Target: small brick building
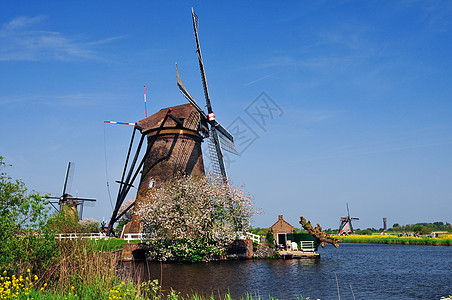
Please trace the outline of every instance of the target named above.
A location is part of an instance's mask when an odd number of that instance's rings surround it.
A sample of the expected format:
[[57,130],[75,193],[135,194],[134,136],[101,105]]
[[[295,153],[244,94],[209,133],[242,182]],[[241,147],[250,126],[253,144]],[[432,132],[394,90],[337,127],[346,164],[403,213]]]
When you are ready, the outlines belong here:
[[273,233],[275,241],[276,241],[278,245],[282,245],[284,246],[286,245],[287,237],[287,233],[293,233],[294,231],[294,226],[290,225],[288,222],[283,219],[283,215],[279,215],[278,217],[278,221],[271,226],[270,228]]

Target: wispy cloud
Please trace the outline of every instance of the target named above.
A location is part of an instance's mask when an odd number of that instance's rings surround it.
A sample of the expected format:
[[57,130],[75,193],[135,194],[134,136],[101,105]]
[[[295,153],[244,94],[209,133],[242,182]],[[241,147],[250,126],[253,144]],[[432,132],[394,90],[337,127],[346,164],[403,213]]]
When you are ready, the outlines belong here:
[[419,15],[424,25],[423,33],[429,35],[437,33],[449,33],[451,21],[450,15],[452,11],[452,1],[432,1],[410,0],[398,0],[396,8],[403,10],[409,10],[410,12],[415,9],[421,13]]
[[2,29],[0,30],[0,34],[10,31],[16,30],[22,28],[33,25],[34,24],[42,22],[45,18],[45,16],[41,15],[42,16],[37,16],[32,18],[21,16],[16,18],[12,20],[8,23],[4,25]]
[[443,147],[444,146],[452,145],[452,140],[446,137],[432,138],[427,137],[420,141],[415,138],[402,138],[397,140],[379,141],[372,143],[367,143],[345,144],[329,150],[326,152],[316,154],[310,157],[306,157],[298,161],[301,162],[306,162],[322,160],[335,160],[347,157],[370,156],[383,153],[400,152],[404,152],[416,149],[425,148]]
[[56,60],[60,61],[83,60],[99,60],[103,57],[96,51],[96,47],[103,44],[110,43],[119,38],[109,38],[101,40],[86,40],[69,37],[60,32],[37,29],[47,17],[43,16],[29,17],[21,16],[12,20],[0,27],[0,43],[3,47],[0,47],[0,61],[43,61]]
[[22,95],[6,96],[0,97],[0,105],[21,105],[25,104],[29,105],[48,106],[55,106],[78,107],[90,106],[95,105],[101,104],[107,102],[120,100],[124,99],[124,96],[114,94],[106,93],[77,93],[73,94],[68,94],[60,95],[54,94],[42,95],[44,94],[36,95]]
[[244,86],[248,86],[258,82],[266,79],[272,76],[282,72],[282,69],[281,71],[277,71],[267,75],[261,77],[257,79],[251,81],[245,84],[244,85]]

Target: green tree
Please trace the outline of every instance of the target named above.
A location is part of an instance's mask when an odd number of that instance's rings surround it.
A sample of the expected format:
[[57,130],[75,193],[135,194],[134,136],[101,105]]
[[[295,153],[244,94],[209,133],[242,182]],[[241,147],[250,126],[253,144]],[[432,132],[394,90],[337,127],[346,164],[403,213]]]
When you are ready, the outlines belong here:
[[41,269],[52,259],[54,251],[54,243],[53,236],[46,230],[45,226],[48,216],[48,209],[45,207],[48,201],[36,192],[29,193],[23,181],[19,179],[12,179],[4,170],[10,166],[5,163],[2,156],[0,156],[0,269],[4,269],[14,271],[23,271],[28,268]]
[[372,231],[368,229],[362,230],[359,229],[355,230],[356,235],[357,234],[364,235],[372,235]]
[[38,229],[44,225],[48,216],[48,210],[46,207],[48,200],[42,197],[39,193],[35,192],[29,194],[24,182],[19,179],[13,179],[2,170],[10,166],[5,163],[2,156],[0,156],[0,217],[2,221],[22,227],[25,227],[31,229]]
[[421,232],[424,227],[424,226],[420,224],[416,224],[413,228],[413,231],[416,232]]
[[276,246],[274,238],[274,234],[272,230],[271,229],[267,232],[266,236],[266,239],[267,243],[270,248],[276,248]]

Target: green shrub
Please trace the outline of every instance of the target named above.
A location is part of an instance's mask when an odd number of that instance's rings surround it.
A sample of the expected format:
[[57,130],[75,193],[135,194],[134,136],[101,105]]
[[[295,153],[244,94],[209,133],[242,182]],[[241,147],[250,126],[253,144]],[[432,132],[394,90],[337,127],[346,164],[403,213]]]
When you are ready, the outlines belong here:
[[13,179],[2,171],[9,166],[5,164],[1,155],[0,158],[0,190],[0,269],[15,273],[24,273],[27,269],[38,270],[45,269],[48,264],[54,260],[55,256],[55,241],[50,231],[44,226],[48,218],[48,209],[44,206],[49,202],[37,192],[29,193],[24,183],[18,179]]
[[359,229],[355,231],[356,234],[367,235],[372,235],[372,231],[368,229],[363,230],[359,230]]

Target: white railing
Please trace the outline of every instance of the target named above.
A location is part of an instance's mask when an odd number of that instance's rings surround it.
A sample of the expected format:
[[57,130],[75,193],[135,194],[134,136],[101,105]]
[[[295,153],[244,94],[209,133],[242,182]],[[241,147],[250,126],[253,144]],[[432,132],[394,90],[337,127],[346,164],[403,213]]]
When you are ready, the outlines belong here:
[[254,242],[260,243],[260,237],[259,235],[248,232],[246,232],[246,235]]
[[123,237],[124,240],[128,242],[126,243],[130,243],[130,241],[139,240],[141,242],[143,242],[143,233],[127,233],[129,234],[124,234]]
[[[82,238],[98,240],[101,239],[106,239],[108,238],[105,233],[65,233],[63,234],[59,234],[55,235],[55,239],[77,239]],[[249,232],[237,232],[237,238],[245,240],[248,237],[254,242],[260,243],[260,236]],[[137,240],[143,242],[144,238],[143,233],[130,233],[126,234],[123,234],[123,239],[128,242]]]
[[302,241],[300,242],[301,246],[301,251],[306,252],[315,252],[314,241]]
[[108,238],[105,233],[62,233],[64,234],[59,234],[55,235],[55,238],[58,239],[68,239],[72,240],[73,239],[77,239],[81,238],[98,240],[100,239],[104,239]]
[[260,236],[249,232],[237,232],[237,234],[236,238],[239,239],[244,240],[249,237],[253,242],[255,242],[259,243],[260,241]]

